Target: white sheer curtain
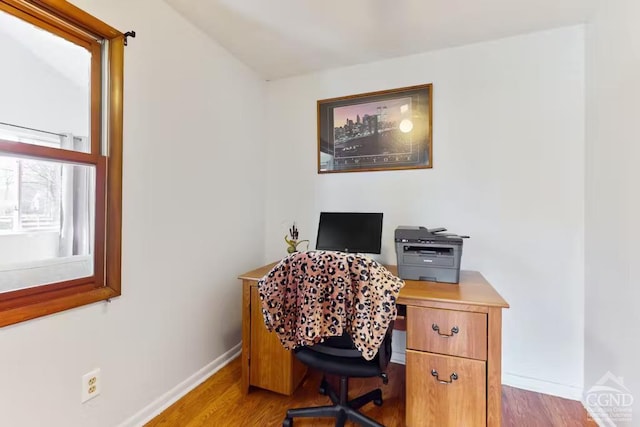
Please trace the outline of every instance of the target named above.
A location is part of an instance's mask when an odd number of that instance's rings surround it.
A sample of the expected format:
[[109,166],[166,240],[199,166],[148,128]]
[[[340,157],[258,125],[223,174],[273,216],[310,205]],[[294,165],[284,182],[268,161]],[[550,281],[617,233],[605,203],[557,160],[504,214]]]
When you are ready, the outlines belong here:
[[[79,255],[89,255],[93,250],[92,244],[93,238],[94,211],[92,207],[93,200],[94,176],[89,168],[66,163],[62,168],[61,186],[62,190],[61,205],[61,222],[58,257],[65,257]],[[71,134],[65,134],[61,139],[61,148],[83,152],[89,152],[88,137],[76,137]]]

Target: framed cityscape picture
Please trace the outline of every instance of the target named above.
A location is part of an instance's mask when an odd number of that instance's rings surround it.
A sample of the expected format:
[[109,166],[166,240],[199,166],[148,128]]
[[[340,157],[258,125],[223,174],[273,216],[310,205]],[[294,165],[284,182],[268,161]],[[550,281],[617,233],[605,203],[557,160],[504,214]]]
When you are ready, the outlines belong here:
[[421,85],[341,97],[317,101],[318,137],[318,173],[328,173],[432,168],[432,84]]

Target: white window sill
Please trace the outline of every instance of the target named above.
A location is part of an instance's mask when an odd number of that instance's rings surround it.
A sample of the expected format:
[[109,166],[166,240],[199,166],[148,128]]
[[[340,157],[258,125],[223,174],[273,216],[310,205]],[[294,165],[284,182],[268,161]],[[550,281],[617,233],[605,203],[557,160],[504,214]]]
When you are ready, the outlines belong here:
[[85,277],[93,275],[93,255],[85,256],[73,256],[26,262],[15,263],[0,265],[0,293],[69,280]]
[[16,230],[18,231],[12,230],[0,230],[0,238],[7,236],[18,236],[27,235],[48,234],[46,233],[55,234],[60,234],[59,230],[53,229],[49,230]]

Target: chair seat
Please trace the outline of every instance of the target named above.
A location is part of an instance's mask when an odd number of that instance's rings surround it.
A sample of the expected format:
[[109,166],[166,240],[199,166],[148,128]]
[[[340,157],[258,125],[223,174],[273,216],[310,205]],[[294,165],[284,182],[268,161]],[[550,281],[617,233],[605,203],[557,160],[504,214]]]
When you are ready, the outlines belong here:
[[338,357],[318,352],[313,350],[309,347],[300,347],[295,350],[295,356],[306,365],[311,366],[316,369],[327,373],[342,376],[367,378],[382,375],[378,360],[367,361],[361,357],[357,358],[349,357]]

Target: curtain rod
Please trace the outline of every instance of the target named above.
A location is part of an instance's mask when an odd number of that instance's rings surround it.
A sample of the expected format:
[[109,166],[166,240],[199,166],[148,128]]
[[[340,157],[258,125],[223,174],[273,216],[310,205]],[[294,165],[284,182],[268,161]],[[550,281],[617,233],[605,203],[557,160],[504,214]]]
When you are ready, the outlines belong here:
[[23,126],[2,122],[0,122],[0,125],[4,125],[22,129],[34,131],[47,134],[54,135],[61,137],[65,137],[67,135],[58,133],[37,129]]

